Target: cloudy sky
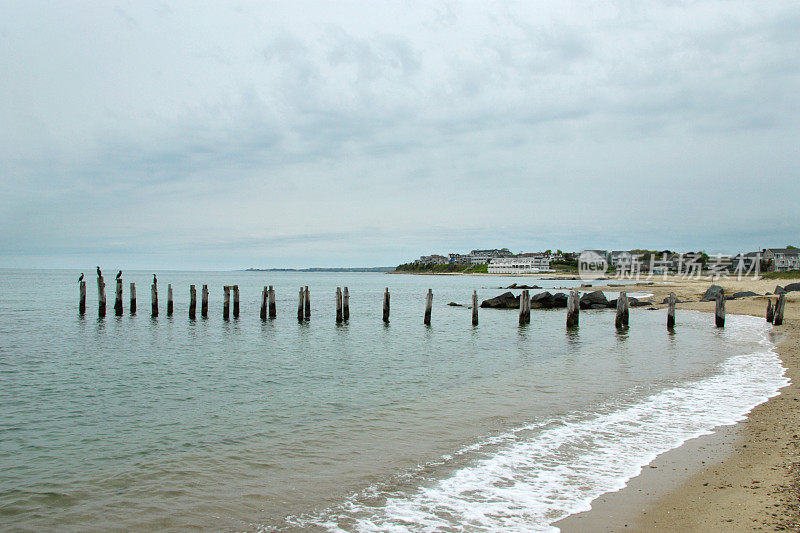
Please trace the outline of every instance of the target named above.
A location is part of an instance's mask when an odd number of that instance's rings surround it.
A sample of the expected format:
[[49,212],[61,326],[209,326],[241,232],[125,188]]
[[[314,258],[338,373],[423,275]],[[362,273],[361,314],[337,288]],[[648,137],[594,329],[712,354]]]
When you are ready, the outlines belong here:
[[43,2],[6,0],[0,10],[0,267],[78,267],[110,263],[130,268],[212,268],[393,265],[423,254],[505,246],[515,250],[645,247],[729,252],[800,242],[800,5],[797,1],[611,2],[213,2],[85,1]]

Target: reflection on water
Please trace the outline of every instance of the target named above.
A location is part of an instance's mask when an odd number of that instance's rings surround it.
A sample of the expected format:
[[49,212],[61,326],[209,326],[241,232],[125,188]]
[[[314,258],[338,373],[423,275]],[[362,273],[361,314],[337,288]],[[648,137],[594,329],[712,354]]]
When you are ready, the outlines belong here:
[[[713,373],[729,354],[747,350],[750,344],[710,325],[696,313],[681,313],[675,334],[666,332],[664,312],[634,310],[630,329],[614,333],[614,311],[581,312],[579,328],[565,329],[565,310],[533,310],[530,323],[519,327],[517,310],[481,309],[479,326],[471,325],[471,295],[476,288],[481,301],[505,291],[482,288],[485,278],[460,276],[425,277],[372,274],[218,272],[158,272],[161,283],[172,283],[176,294],[174,317],[150,317],[148,299],[139,297],[140,316],[96,318],[91,283],[88,288],[86,317],[78,317],[73,272],[0,271],[0,290],[5,297],[0,312],[0,434],[0,522],[12,528],[251,529],[253,524],[282,525],[285,517],[340,504],[349,496],[379,482],[419,483],[427,477],[444,476],[476,458],[466,453],[438,466],[440,459],[489,436],[570,413],[586,413],[646,388],[650,392]],[[207,319],[188,320],[188,285],[205,283],[214,295],[223,285],[238,284],[241,292],[241,317],[223,321],[221,301],[211,300]],[[278,318],[261,322],[259,315],[261,288],[268,283],[276,287]],[[346,284],[350,291],[351,321],[335,323],[335,288]],[[312,319],[297,322],[297,286],[311,286]],[[382,323],[381,306],[385,286],[392,292],[391,324]],[[427,287],[435,292],[431,327],[422,325]],[[148,287],[152,272],[126,272],[125,281]],[[491,285],[508,286],[514,279],[494,279]],[[446,306],[450,300],[466,307]]]

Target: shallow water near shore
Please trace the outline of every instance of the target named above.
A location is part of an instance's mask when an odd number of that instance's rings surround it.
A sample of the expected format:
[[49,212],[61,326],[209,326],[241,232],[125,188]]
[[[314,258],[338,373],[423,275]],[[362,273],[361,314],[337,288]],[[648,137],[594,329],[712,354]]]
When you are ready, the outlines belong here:
[[[154,529],[195,527],[226,530],[321,529],[368,530],[547,530],[554,521],[586,508],[595,496],[619,488],[658,454],[719,425],[734,423],[785,384],[782,368],[766,336],[766,323],[749,317],[729,316],[724,331],[713,327],[713,318],[698,312],[679,312],[675,334],[666,332],[664,311],[633,310],[628,332],[615,332],[613,311],[582,311],[580,329],[566,331],[563,310],[534,310],[530,325],[518,327],[516,310],[480,310],[480,326],[471,327],[469,308],[446,306],[450,301],[467,305],[475,288],[481,300],[499,294],[514,278],[287,272],[159,272],[161,317],[150,318],[150,272],[125,272],[125,316],[113,317],[113,274],[107,273],[108,317],[97,319],[94,279],[89,279],[86,317],[78,317],[76,275],[61,271],[0,271],[0,485],[0,521],[5,527],[39,529]],[[209,319],[188,320],[188,286],[209,283],[211,299]],[[225,322],[221,315],[222,285],[240,285],[241,317]],[[279,318],[262,323],[259,317],[259,296],[264,284],[276,286]],[[351,319],[347,325],[335,325],[334,288],[346,285],[351,293]],[[311,287],[312,318],[299,324],[296,317],[297,291],[302,284]],[[381,294],[387,285],[392,292],[391,324],[381,323]],[[423,327],[424,295],[429,287],[434,291],[433,326]],[[138,316],[128,315],[128,282],[138,284]],[[176,299],[174,317],[165,317],[166,283],[172,283]],[[543,287],[568,286],[571,282],[534,280]]]

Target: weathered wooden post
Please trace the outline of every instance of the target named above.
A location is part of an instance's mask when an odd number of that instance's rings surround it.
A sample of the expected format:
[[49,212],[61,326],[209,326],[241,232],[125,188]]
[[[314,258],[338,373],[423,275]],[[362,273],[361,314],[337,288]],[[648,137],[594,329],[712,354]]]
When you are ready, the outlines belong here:
[[623,328],[624,298],[625,292],[623,291],[619,293],[616,304],[616,308],[615,327],[619,329]]
[[785,293],[781,293],[775,307],[773,325],[778,326],[782,325],[784,317],[785,301]]
[[189,315],[189,319],[194,320],[196,317],[196,287],[193,283],[190,287],[190,292]]
[[208,285],[204,284],[202,288],[201,297],[201,318],[208,318],[208,306],[209,294]]
[[668,331],[674,329],[675,323],[675,314],[676,298],[675,293],[671,292],[668,298],[667,324]]
[[137,311],[137,300],[135,283],[131,281],[130,286],[130,314],[135,315]]
[[304,304],[305,308],[305,319],[310,319],[311,315],[311,309],[310,298],[309,287],[305,286]]
[[577,291],[573,291],[571,290],[568,297],[567,308],[567,319],[566,323],[567,327],[574,327],[579,325],[579,312],[580,306],[579,299]]
[[79,284],[79,314],[84,316],[86,309],[86,282],[82,280]]
[[528,291],[523,289],[520,295],[519,318],[519,325],[526,325],[529,321],[529,312],[527,309],[526,300],[528,300]]
[[153,283],[151,286],[151,317],[157,317],[159,313],[158,310],[158,299],[157,284]]
[[172,283],[168,284],[167,299],[167,316],[170,317],[173,315],[173,293],[171,284]]
[[239,289],[238,285],[233,285],[233,318],[235,319],[239,317]]
[[268,289],[265,285],[262,290],[260,306],[260,317],[262,321],[267,320],[267,315]]
[[298,321],[302,321],[304,318],[304,298],[305,294],[304,289],[301,285],[299,292],[297,315]]
[[223,319],[228,320],[230,316],[230,286],[225,285],[223,289]]
[[627,328],[629,325],[629,314],[630,308],[629,299],[626,291],[624,294],[624,307],[622,319],[622,325]]
[[426,298],[426,304],[424,318],[424,325],[430,326],[431,322],[431,317],[433,296],[432,289],[429,289]]
[[526,324],[530,324],[531,307],[531,303],[530,292],[527,288],[525,291],[525,316]]
[[114,308],[115,312],[115,316],[122,316],[123,312],[122,299],[122,279],[117,277],[116,281],[115,294],[115,303]]
[[390,309],[390,295],[388,287],[385,290],[383,302],[383,323],[389,323]]
[[346,285],[343,290],[343,320],[347,322],[350,316],[349,297],[349,290]]
[[772,323],[774,319],[774,311],[773,307],[772,300],[768,298],[767,304],[766,315],[766,321],[770,323]]
[[336,323],[343,323],[343,298],[341,288],[337,286],[336,293]]
[[478,299],[477,292],[473,290],[472,301],[472,326],[478,326]]
[[725,305],[724,290],[720,290],[716,296],[715,321],[716,327],[724,328],[725,320]]
[[106,315],[106,304],[105,285],[104,280],[102,275],[99,275],[97,280],[98,290],[98,316],[103,319]]
[[276,318],[276,307],[275,292],[273,286],[269,286],[268,290],[269,306],[269,318]]

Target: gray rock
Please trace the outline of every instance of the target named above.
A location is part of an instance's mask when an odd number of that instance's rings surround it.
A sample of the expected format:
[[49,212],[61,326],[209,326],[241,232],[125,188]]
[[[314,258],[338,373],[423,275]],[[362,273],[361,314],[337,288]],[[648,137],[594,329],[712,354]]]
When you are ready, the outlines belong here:
[[465,307],[461,304],[459,304],[454,302],[450,302],[446,305],[456,307]]
[[732,295],[732,299],[749,297],[756,296],[760,296],[756,293],[751,291],[740,291],[742,292],[737,292]]
[[546,309],[554,307],[554,297],[550,292],[546,291],[544,292],[538,293],[532,296],[531,301],[531,309],[541,308],[545,308]]
[[632,307],[640,307],[651,306],[655,304],[651,301],[647,300],[638,300],[637,298],[629,297],[629,306]]
[[581,296],[580,301],[580,309],[586,309],[590,308],[593,304],[601,306],[603,308],[607,307],[608,301],[606,297],[602,291],[592,291],[594,292],[587,293]]
[[568,301],[568,296],[564,293],[559,292],[553,295],[553,308],[566,308]]
[[718,293],[723,291],[723,287],[716,285],[711,285],[707,291],[703,295],[700,300],[702,302],[715,301]]
[[515,296],[510,292],[506,292],[496,297],[489,299],[483,301],[480,306],[482,308],[518,309],[520,304],[520,296]]
[[783,287],[784,291],[788,293],[789,292],[791,292],[800,291],[800,282],[794,282],[796,283],[791,283]]

